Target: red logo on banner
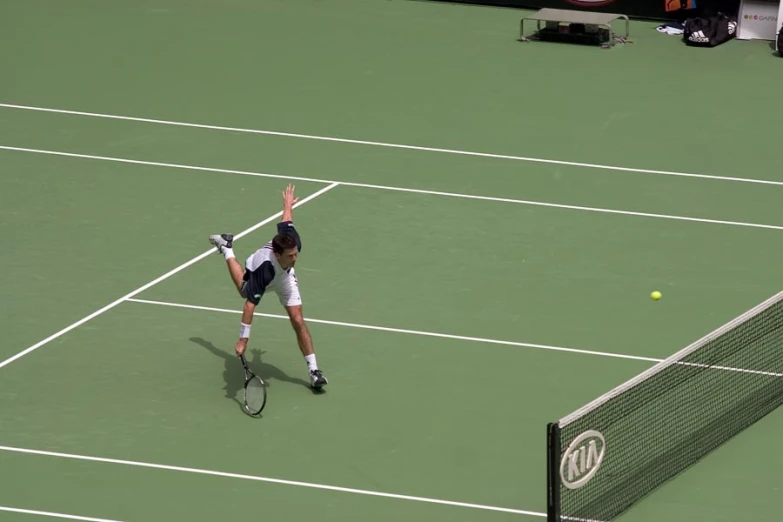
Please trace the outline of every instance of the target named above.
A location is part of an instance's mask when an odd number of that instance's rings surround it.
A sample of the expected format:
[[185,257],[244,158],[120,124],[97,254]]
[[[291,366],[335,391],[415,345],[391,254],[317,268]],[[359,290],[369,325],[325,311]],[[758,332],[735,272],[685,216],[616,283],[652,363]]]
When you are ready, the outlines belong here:
[[691,9],[695,8],[695,0],[666,0],[666,11],[669,12],[684,9]]

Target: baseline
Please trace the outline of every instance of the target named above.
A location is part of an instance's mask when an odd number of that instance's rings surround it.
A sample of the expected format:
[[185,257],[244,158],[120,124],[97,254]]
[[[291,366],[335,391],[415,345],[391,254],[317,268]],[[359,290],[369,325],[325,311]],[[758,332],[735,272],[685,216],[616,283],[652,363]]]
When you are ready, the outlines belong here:
[[739,177],[721,176],[673,171],[636,168],[607,165],[511,155],[488,153],[442,148],[420,146],[383,142],[304,134],[258,129],[253,129],[193,123],[79,111],[0,103],[1,108],[43,112],[149,123],[155,124],[264,135],[276,136],[380,147],[461,155],[537,163],[636,173],[707,179],[714,180],[783,186],[783,182],[779,181]]
[[261,177],[325,183],[332,183],[347,186],[459,198],[553,208],[621,215],[704,223],[742,227],[778,230],[783,230],[783,226],[702,218],[611,209],[506,198],[427,190],[344,181],[340,181],[294,176],[227,169],[138,160],[36,149],[0,145],[0,150],[4,150],[97,160],[151,166]]

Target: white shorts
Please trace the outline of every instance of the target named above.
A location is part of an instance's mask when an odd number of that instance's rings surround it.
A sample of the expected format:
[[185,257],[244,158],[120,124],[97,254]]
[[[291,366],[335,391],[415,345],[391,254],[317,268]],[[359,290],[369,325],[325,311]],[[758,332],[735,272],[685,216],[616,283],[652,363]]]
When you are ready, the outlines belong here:
[[268,290],[274,291],[278,295],[281,305],[286,306],[297,306],[302,305],[302,301],[298,285],[298,281],[295,274],[295,270],[291,268],[290,272],[286,274],[282,274],[282,277],[276,277],[269,286]]

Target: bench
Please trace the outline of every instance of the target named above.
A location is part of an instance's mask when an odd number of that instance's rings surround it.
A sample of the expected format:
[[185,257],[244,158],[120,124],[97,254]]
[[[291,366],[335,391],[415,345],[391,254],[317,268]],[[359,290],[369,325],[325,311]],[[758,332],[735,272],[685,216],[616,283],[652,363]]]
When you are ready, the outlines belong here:
[[[628,16],[620,14],[608,13],[603,13],[545,8],[521,19],[519,41],[545,40],[598,45],[603,48],[609,48],[613,46],[615,41],[615,36],[612,30],[612,23],[619,19],[625,19],[625,35],[620,39],[627,40],[630,32],[630,22]],[[524,28],[526,21],[536,21],[537,29],[533,36],[525,37]],[[541,27],[542,22],[546,23],[545,28]]]

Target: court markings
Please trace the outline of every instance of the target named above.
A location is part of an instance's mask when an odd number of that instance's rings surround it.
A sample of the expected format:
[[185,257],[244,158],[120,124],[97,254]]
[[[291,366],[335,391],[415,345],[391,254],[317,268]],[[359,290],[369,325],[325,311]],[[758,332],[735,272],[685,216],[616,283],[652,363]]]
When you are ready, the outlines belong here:
[[783,230],[783,226],[745,222],[730,221],[713,219],[612,209],[571,205],[546,202],[525,200],[438,191],[344,181],[237,170],[158,162],[56,151],[0,145],[0,150],[49,155],[150,166],[219,173],[251,176],[322,183],[336,183],[346,186],[458,198],[497,202],[580,211],[661,219],[763,229]]
[[[672,361],[677,365],[759,375],[770,377],[783,377],[783,373],[770,372],[745,368],[733,368],[729,366],[717,366],[713,364],[695,363],[683,361],[673,361],[675,354],[667,359],[657,359],[653,357],[647,357],[610,352],[602,352],[542,344],[525,343],[516,341],[503,341],[496,339],[487,339],[480,337],[469,337],[465,336],[422,331],[354,323],[348,323],[340,321],[328,321],[324,319],[315,319],[308,317],[307,321],[311,323],[324,324],[384,332],[398,333],[464,341],[469,341],[488,344],[498,344],[508,346],[514,346],[559,352],[580,353],[586,355],[596,355],[600,357],[614,357],[618,359],[627,359],[660,363]],[[200,306],[164,301],[152,301],[148,299],[139,299],[133,298],[125,300],[132,303],[147,304],[213,312],[242,315],[242,310],[231,310],[224,308],[216,308],[209,306]],[[260,317],[289,320],[287,315],[268,314],[257,312],[252,315]]]
[[[41,347],[83,324],[113,308],[125,301],[161,282],[210,255],[217,252],[215,248],[210,249],[186,262],[148,283],[90,314],[82,319],[64,328],[52,335],[5,360],[0,363],[0,369]],[[273,215],[235,235],[235,240],[240,238],[277,219],[282,216],[282,210]],[[338,183],[333,183],[302,199],[294,205],[294,209],[336,187]]]
[[73,520],[89,522],[121,522],[121,521],[99,518],[81,516],[52,512],[15,508],[4,506],[0,506],[0,512],[9,512],[22,514],[35,515],[54,518]]
[[[746,178],[717,176],[670,171],[643,169],[466,151],[271,131],[226,127],[34,107],[0,104],[0,107],[180,126],[356,144],[540,163],[639,173],[783,186],[783,182]],[[145,165],[324,183],[329,185],[299,202],[298,206],[340,185],[453,197],[597,212],[779,230],[783,230],[783,226],[728,221],[587,207],[414,189],[320,179],[154,162],[13,147],[0,146],[0,149]],[[166,465],[11,447],[0,445],[0,451],[4,451],[191,473],[264,482],[380,497],[541,517],[546,517],[545,513],[492,506],[342,487],[265,477]],[[0,368],[46,344],[125,301],[238,314],[239,311],[136,299],[132,297],[212,254],[215,249],[211,249],[23,351],[0,363]],[[311,322],[350,327],[487,343],[526,347],[657,362],[661,359],[583,350],[562,347],[486,339],[314,319],[307,319]],[[0,511],[11,512],[74,520],[102,522],[120,521],[0,506]],[[238,239],[279,217],[280,212],[234,236]],[[285,316],[257,313],[258,316],[288,320]]]
[[[336,321],[308,318],[307,321],[313,323],[387,332],[483,343],[565,352],[659,363],[670,362],[678,365],[744,373],[778,378],[783,377],[781,373],[742,368],[738,368],[708,364],[673,360],[679,353],[666,359],[655,358],[608,352],[603,352],[539,344],[446,334],[413,330]],[[241,308],[236,310],[134,298],[128,298],[127,302],[223,313],[242,314]],[[254,316],[276,319],[289,320],[288,316],[264,313],[254,313]]]
[[489,511],[501,512],[541,517],[547,517],[544,513],[486,505],[407,495],[335,486],[259,476],[168,465],[73,454],[46,451],[6,446],[0,446],[0,451],[55,457],[76,460],[115,464],[137,467],[197,474],[278,484],[346,493],[418,502]]
[[[344,322],[308,318],[305,321],[312,323],[396,333],[474,342],[557,351],[635,360],[654,362],[660,362],[664,359],[605,352],[592,351],[572,348],[530,343],[490,339],[421,331]],[[237,314],[243,314],[241,309],[235,310],[159,301],[134,298],[128,298],[127,302],[214,312]],[[255,312],[253,316],[276,319],[289,320],[288,316]]]
[[673,176],[714,180],[783,186],[783,182],[750,178],[721,176],[673,171],[635,168],[598,164],[557,160],[541,158],[489,153],[382,142],[267,130],[242,128],[126,116],[21,105],[0,103],[0,108],[53,113],[98,118],[141,122],[155,124],[254,134],[343,143],[370,146],[450,154],[527,162],[568,166],[634,173]]

